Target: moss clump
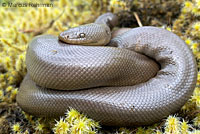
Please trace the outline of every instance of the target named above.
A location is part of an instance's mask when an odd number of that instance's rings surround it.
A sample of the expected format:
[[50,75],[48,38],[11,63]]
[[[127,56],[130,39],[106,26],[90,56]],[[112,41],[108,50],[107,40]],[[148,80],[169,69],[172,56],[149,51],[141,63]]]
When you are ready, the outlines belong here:
[[57,134],[68,134],[72,133],[83,134],[94,134],[98,132],[98,128],[100,128],[99,124],[91,119],[89,119],[85,116],[74,109],[72,109],[66,113],[66,117],[65,118],[61,118],[58,122],[57,120],[55,126],[53,129],[54,133]]

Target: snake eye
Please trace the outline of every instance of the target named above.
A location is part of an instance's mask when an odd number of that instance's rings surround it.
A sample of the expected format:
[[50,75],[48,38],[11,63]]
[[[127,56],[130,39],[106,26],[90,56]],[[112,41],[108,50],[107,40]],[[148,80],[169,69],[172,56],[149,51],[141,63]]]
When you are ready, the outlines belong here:
[[110,33],[107,29],[106,31],[106,34],[109,35],[110,35]]
[[85,33],[80,33],[79,36],[80,38],[84,38],[85,37]]

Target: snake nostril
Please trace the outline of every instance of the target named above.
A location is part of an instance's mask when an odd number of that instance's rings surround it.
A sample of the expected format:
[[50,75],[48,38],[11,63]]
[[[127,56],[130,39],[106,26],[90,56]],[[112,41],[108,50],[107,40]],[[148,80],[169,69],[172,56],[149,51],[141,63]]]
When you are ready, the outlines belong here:
[[69,39],[69,35],[65,35],[64,37],[63,35],[63,40],[65,41]]

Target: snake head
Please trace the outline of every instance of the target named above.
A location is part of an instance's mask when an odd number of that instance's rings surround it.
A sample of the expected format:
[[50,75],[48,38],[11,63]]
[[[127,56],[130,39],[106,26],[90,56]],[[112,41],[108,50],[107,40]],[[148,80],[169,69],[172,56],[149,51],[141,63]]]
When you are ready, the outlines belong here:
[[68,44],[85,45],[94,45],[92,46],[98,45],[100,46],[105,45],[110,41],[111,37],[111,33],[110,29],[107,25],[103,24],[100,24],[93,23],[89,24],[83,25],[77,27],[71,28],[61,33],[60,32],[59,39],[60,40]]

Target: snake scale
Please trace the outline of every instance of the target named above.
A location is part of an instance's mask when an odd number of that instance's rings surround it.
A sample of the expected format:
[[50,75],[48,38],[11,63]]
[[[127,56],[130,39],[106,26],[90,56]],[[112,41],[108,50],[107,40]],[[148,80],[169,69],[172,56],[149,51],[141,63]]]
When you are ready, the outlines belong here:
[[30,43],[26,55],[26,62],[28,73],[21,84],[17,98],[18,105],[26,112],[36,116],[57,117],[63,115],[69,107],[72,107],[105,125],[114,126],[148,125],[158,121],[178,111],[191,96],[196,84],[197,78],[197,71],[196,62],[190,49],[178,36],[167,30],[150,26],[146,26],[132,29],[111,39],[111,29],[117,24],[117,17],[111,13],[107,13],[100,16],[94,23],[88,24],[73,28],[63,32],[57,37],[50,35],[43,35],[35,37]]

